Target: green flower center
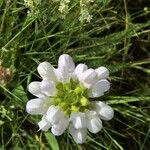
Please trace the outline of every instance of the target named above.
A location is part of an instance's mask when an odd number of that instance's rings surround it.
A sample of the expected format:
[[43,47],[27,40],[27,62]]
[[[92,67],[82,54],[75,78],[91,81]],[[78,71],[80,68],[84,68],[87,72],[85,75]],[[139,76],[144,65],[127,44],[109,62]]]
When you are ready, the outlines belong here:
[[58,83],[56,86],[57,91],[57,95],[53,98],[53,102],[52,100],[53,105],[60,107],[66,115],[70,115],[73,112],[82,112],[86,111],[89,107],[89,101],[87,97],[88,97],[87,89],[86,89],[79,84],[78,82],[72,80],[71,79],[69,83]]

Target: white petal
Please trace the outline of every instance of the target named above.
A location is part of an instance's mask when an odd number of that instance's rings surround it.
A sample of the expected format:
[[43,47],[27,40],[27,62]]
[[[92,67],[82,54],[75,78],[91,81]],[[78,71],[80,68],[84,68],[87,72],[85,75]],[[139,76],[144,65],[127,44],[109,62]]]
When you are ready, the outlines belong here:
[[43,80],[41,83],[41,89],[42,93],[46,94],[48,96],[54,96],[56,94],[56,90],[55,83],[51,81],[47,80]]
[[40,89],[41,82],[33,81],[35,82],[31,82],[28,86],[28,88],[29,92],[36,96],[40,98],[45,96],[44,95],[41,91],[41,87]]
[[102,128],[102,122],[98,116],[97,117],[96,112],[92,111],[90,111],[86,112],[87,121],[86,119],[86,121],[88,130],[92,133],[98,133]]
[[86,124],[85,113],[78,112],[76,113],[72,113],[70,119],[72,122],[75,128],[77,129],[86,127]]
[[90,88],[97,80],[97,76],[95,70],[91,69],[89,69],[85,71],[79,75],[79,80],[86,88]]
[[83,64],[78,64],[75,69],[72,75],[72,77],[75,81],[76,80],[79,78],[79,75],[88,69],[87,65]]
[[110,84],[107,80],[103,79],[104,80],[100,80],[92,86],[91,87],[89,90],[89,97],[98,97],[104,95],[104,92],[108,91],[110,88]]
[[56,107],[52,105],[53,106],[50,106],[46,114],[46,118],[53,126],[53,124],[57,124],[64,116],[63,112],[57,107]]
[[74,71],[75,67],[75,65],[71,56],[67,54],[64,54],[60,56],[58,62],[58,68],[64,68],[64,67],[69,71],[67,72],[72,73]]
[[105,67],[100,67],[94,70],[96,71],[99,81],[101,79],[107,79],[109,75],[109,70]]
[[41,77],[45,80],[49,80],[56,81],[56,75],[55,75],[53,66],[49,63],[47,62],[44,62],[40,63],[37,69],[39,74],[40,74]]
[[70,134],[71,134],[73,138],[76,143],[81,144],[85,142],[87,137],[87,129],[85,128],[78,129],[74,128],[75,127],[71,124],[69,128]]
[[51,131],[55,136],[59,136],[64,133],[64,132],[68,126],[69,122],[69,119],[67,118],[62,118],[64,119],[60,120],[58,124],[54,124],[51,129]]
[[26,107],[26,111],[30,114],[34,114],[32,115],[37,114],[43,114],[47,111],[48,107],[44,105],[44,104],[46,100],[38,98],[36,99],[32,99],[27,102]]
[[70,74],[65,67],[60,67],[62,68],[55,69],[55,73],[57,77],[57,80],[60,82],[65,83],[70,81]]
[[43,117],[41,121],[38,123],[39,129],[40,130],[47,131],[51,126],[51,124]]
[[95,105],[96,111],[99,115],[101,119],[106,120],[111,120],[113,118],[114,114],[114,112],[112,108],[108,105],[100,101],[96,101],[98,102],[93,102]]

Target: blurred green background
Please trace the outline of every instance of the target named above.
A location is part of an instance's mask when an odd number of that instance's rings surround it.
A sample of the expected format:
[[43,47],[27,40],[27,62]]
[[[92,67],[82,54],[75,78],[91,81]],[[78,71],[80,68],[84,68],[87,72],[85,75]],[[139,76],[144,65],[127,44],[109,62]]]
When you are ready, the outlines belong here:
[[[96,0],[88,6],[89,13],[93,16],[91,22],[80,22],[79,19],[80,0],[71,0],[69,4],[69,12],[63,20],[61,14],[58,10],[58,4],[50,0],[44,0],[39,3],[35,0],[32,7],[26,6],[23,0],[0,0],[0,150],[29,150],[43,150],[47,149],[58,150],[75,150],[73,149],[82,150],[150,150],[150,59],[150,0]],[[115,116],[110,122],[103,122],[104,127],[97,135],[89,134],[86,144],[78,145],[75,143],[67,132],[63,135],[59,137],[54,137],[50,132],[38,132],[37,122],[39,121],[39,116],[32,116],[27,114],[25,107],[28,100],[33,96],[27,91],[27,87],[30,82],[36,80],[41,80],[36,70],[39,63],[46,60],[56,67],[58,58],[62,53],[66,53],[72,56],[76,64],[81,63],[86,63],[89,67],[96,68],[100,66],[106,66],[110,72],[111,90],[104,96],[98,99],[104,101],[110,105],[115,111]]]

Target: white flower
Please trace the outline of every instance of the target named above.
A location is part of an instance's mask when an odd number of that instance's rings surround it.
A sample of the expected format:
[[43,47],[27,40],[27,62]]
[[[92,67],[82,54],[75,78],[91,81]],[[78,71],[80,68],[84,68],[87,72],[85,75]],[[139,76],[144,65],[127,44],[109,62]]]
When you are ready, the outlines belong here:
[[78,64],[75,69],[72,75],[72,79],[77,80],[79,78],[80,74],[81,74],[88,69],[87,65],[83,64]]
[[98,101],[94,102],[94,104],[95,110],[100,117],[101,119],[106,120],[111,120],[113,118],[114,114],[114,112],[112,108],[108,105],[100,101]]
[[55,74],[53,66],[47,62],[42,62],[44,63],[40,63],[37,69],[38,71],[38,72],[43,79],[44,80],[56,81],[56,77],[57,78]]
[[47,110],[48,106],[45,105],[47,101],[47,99],[37,98],[36,99],[32,99],[29,101],[28,102],[26,106],[26,111],[31,114],[33,115],[36,114],[45,114]]
[[68,73],[67,67],[59,67],[59,68],[55,70],[55,74],[57,75],[57,81],[59,82],[63,82],[64,83],[69,82],[70,78],[71,77],[69,71]]
[[52,105],[52,106],[49,107],[46,114],[46,118],[50,123],[54,125],[58,123],[64,116],[64,113],[59,109],[61,108],[58,108]]
[[97,79],[97,75],[94,69],[87,69],[87,70],[83,72],[79,75],[79,79],[80,83],[82,83],[86,88],[90,88],[94,83],[97,83],[95,82],[99,79]]
[[56,95],[56,90],[55,83],[51,81],[47,80],[42,80],[41,82],[40,89],[41,87],[41,92],[46,95],[48,96],[52,96]]
[[69,123],[69,121],[68,117],[65,117],[61,118],[61,119],[58,123],[53,125],[51,129],[51,131],[54,135],[59,136],[64,133],[64,132],[67,128]]
[[87,120],[86,121],[88,130],[93,133],[95,133],[99,132],[102,128],[102,122],[95,111],[88,111],[87,113],[86,111]]
[[110,87],[110,83],[105,79],[101,79],[103,80],[100,80],[91,86],[91,87],[89,91],[89,97],[99,97],[105,94],[103,93],[107,91],[108,91]]
[[70,120],[72,121],[73,125],[76,129],[83,128],[87,127],[86,126],[86,122],[85,113],[77,112],[75,113],[71,113],[71,117]]
[[42,120],[38,123],[39,127],[39,131],[40,130],[46,131],[52,126],[51,123],[46,120],[45,117],[42,117]]
[[60,56],[58,62],[58,68],[64,68],[70,73],[71,72],[72,73],[74,71],[75,67],[75,65],[73,61],[72,57],[66,54],[64,54]]
[[97,74],[97,76],[99,80],[102,79],[107,79],[109,76],[109,72],[107,68],[105,67],[100,67],[96,69],[95,70]]
[[87,133],[87,129],[85,128],[77,129],[71,124],[70,123],[69,130],[69,131],[76,143],[82,144],[83,143],[86,141]]
[[114,112],[112,108],[103,102],[99,101],[89,101],[93,98],[103,96],[104,92],[108,91],[110,87],[110,83],[107,79],[109,75],[108,69],[104,67],[100,67],[96,69],[90,69],[84,64],[80,64],[75,67],[73,60],[70,55],[64,54],[59,57],[58,64],[58,68],[55,69],[52,65],[47,62],[40,63],[37,69],[39,74],[43,78],[41,82],[37,81],[31,82],[28,87],[28,91],[38,98],[28,100],[26,107],[27,112],[33,115],[37,115],[38,114],[43,116],[41,121],[38,123],[39,127],[39,130],[48,131],[51,127],[51,131],[54,135],[58,136],[64,133],[67,128],[69,128],[69,131],[75,141],[80,144],[86,142],[87,133],[88,131],[92,133],[98,133],[102,128],[102,123],[101,119],[104,120],[109,120],[113,118]]

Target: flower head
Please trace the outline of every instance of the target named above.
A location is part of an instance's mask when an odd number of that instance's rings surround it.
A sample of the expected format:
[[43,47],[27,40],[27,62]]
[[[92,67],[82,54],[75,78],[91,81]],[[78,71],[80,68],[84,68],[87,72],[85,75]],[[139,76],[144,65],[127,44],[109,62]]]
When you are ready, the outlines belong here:
[[86,142],[87,132],[95,133],[99,132],[102,128],[102,123],[101,119],[104,120],[109,120],[113,118],[114,114],[113,109],[109,106],[103,102],[99,101],[94,101],[91,99],[104,95],[104,92],[108,91],[110,87],[110,83],[107,79],[109,75],[108,69],[104,67],[100,67],[94,70],[94,69],[89,68],[84,64],[79,64],[75,67],[73,60],[70,55],[64,54],[59,57],[58,64],[58,68],[56,69],[50,64],[48,62],[44,62],[40,63],[37,69],[39,74],[43,78],[41,82],[34,81],[29,84],[28,88],[30,92],[38,98],[36,98],[28,101],[26,107],[27,112],[34,115],[39,114],[43,116],[41,121],[38,124],[40,130],[46,131],[51,128],[51,132],[55,135],[58,136],[64,133],[64,131],[68,128],[70,133],[75,141],[75,142],[80,143]]
[[1,65],[1,61],[0,63],[0,84],[2,85],[6,85],[12,80],[13,76],[13,70],[12,72],[11,68],[6,68]]

